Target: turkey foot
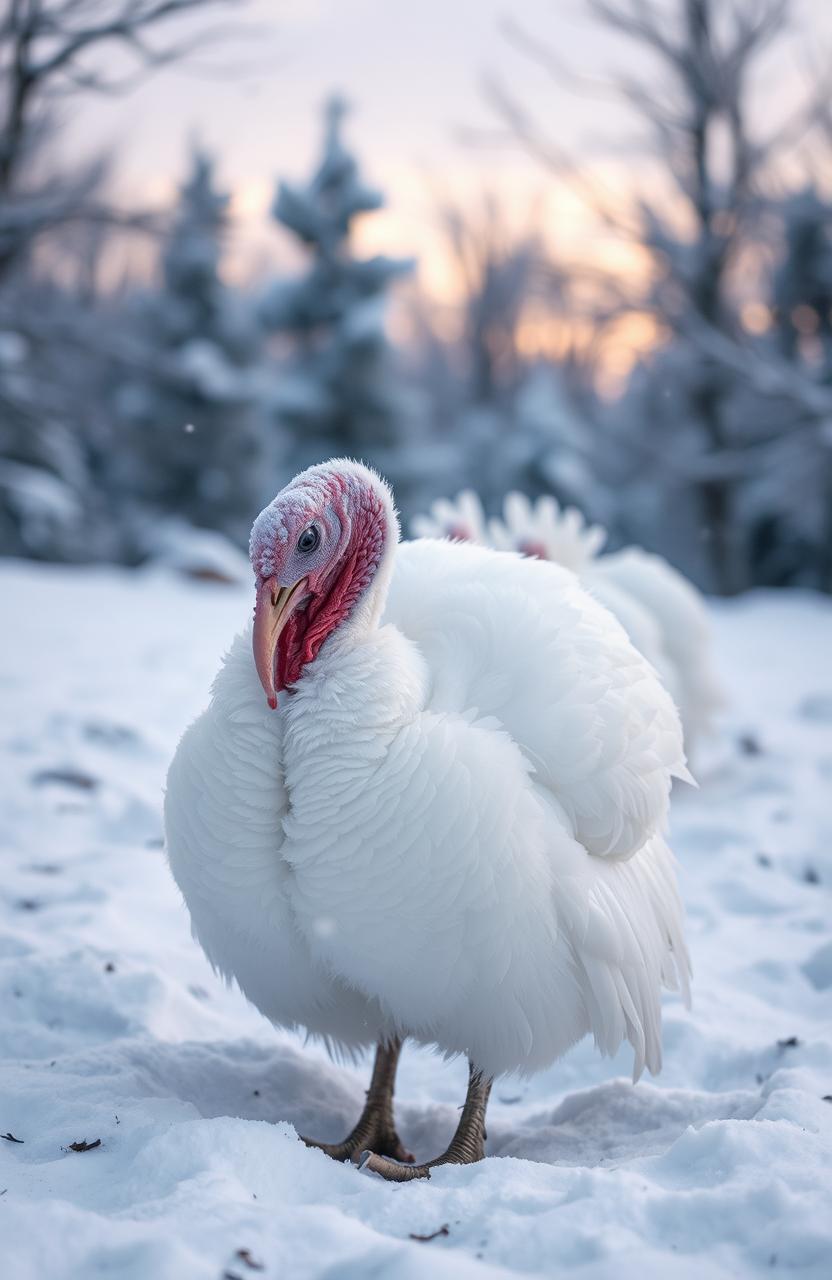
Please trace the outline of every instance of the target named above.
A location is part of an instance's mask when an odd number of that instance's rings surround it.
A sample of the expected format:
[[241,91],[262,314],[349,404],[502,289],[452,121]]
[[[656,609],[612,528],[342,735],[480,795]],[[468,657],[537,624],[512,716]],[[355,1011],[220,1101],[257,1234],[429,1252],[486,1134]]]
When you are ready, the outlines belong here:
[[356,1160],[369,1147],[382,1155],[401,1162],[413,1162],[414,1158],[403,1146],[396,1131],[393,1115],[393,1095],[396,1071],[402,1045],[401,1040],[397,1038],[387,1042],[380,1042],[377,1047],[373,1072],[363,1111],[355,1127],[342,1143],[325,1143],[302,1137],[307,1146],[321,1150],[334,1159],[340,1161]]
[[358,1162],[360,1170],[376,1172],[389,1181],[405,1182],[415,1179],[430,1178],[430,1169],[447,1164],[462,1164],[473,1163],[483,1159],[485,1155],[485,1117],[492,1081],[484,1078],[482,1073],[469,1063],[469,1083],[465,1102],[456,1132],[448,1148],[441,1156],[420,1165],[397,1163],[397,1158],[389,1159],[390,1153],[380,1149],[363,1151]]

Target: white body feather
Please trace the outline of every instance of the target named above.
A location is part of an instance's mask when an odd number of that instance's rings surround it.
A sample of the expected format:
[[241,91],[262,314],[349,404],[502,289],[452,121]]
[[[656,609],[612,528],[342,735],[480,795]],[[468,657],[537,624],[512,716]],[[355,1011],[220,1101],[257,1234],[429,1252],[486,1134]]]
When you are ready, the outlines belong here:
[[[347,1052],[393,1030],[452,1053],[466,1053],[487,1074],[541,1069],[588,1032],[609,1055],[627,1038],[635,1050],[635,1074],[661,1066],[660,986],[687,988],[688,968],[673,860],[663,838],[672,775],[687,777],[677,714],[664,688],[613,617],[558,566],[473,546],[426,540],[391,548],[373,600],[331,636],[276,713],[266,708],[246,631],[235,641],[216,680],[210,707],[185,734],[171,767],[165,802],[170,864],[190,909],[195,933],[212,962],[277,1024],[301,1026]],[[381,626],[375,620],[389,582]]]

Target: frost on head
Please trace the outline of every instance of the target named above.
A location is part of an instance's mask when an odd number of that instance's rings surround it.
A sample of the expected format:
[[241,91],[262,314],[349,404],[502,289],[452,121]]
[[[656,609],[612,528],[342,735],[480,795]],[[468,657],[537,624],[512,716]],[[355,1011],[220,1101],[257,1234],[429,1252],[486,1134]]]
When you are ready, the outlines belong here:
[[368,495],[372,494],[387,515],[389,524],[398,535],[398,523],[391,491],[385,482],[370,468],[348,459],[335,459],[329,462],[311,467],[294,478],[258,515],[252,527],[249,546],[250,559],[256,576],[265,579],[278,574],[280,553],[285,548],[292,531],[319,515],[328,507],[339,513],[360,509]]
[[301,518],[307,513],[302,509],[299,501],[291,501],[287,496],[287,490],[285,489],[261,511],[255,520],[250,534],[249,551],[250,557],[256,576],[267,578],[276,574],[278,570],[275,553],[278,548],[286,545],[289,537],[287,518],[294,516]]
[[269,505],[260,512],[252,527],[249,544],[249,552],[253,567],[264,577],[271,576],[275,571],[271,549],[275,543],[285,544],[288,538],[288,532],[278,500],[274,499]]

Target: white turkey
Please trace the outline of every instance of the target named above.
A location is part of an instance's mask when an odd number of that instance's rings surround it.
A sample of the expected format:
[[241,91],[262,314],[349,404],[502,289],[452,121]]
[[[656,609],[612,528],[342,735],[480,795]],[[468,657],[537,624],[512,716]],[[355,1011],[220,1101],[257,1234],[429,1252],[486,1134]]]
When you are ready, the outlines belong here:
[[[581,589],[575,575],[557,565],[468,544],[429,540],[401,544],[392,497],[384,481],[359,463],[338,460],[303,471],[256,519],[250,545],[256,585],[255,621],[234,642],[214,683],[210,706],[185,733],[170,768],[164,813],[170,864],[189,908],[195,934],[214,966],[277,1025],[302,1028],[347,1053],[376,1044],[376,1063],[364,1113],[344,1143],[311,1144],[396,1180],[429,1176],[432,1166],[483,1158],[485,1106],[494,1076],[542,1069],[589,1032],[606,1055],[628,1039],[635,1053],[634,1075],[661,1067],[661,985],[687,992],[688,964],[673,858],[664,840],[672,776],[688,778],[677,713],[655,674],[608,611]],[[445,1154],[413,1166],[396,1133],[391,1099],[399,1048],[406,1037],[470,1060],[469,1090],[457,1132]]]
[[577,572],[583,585],[619,619],[636,648],[654,665],[680,711],[688,756],[693,754],[697,740],[712,729],[715,712],[725,703],[714,670],[710,627],[705,603],[696,588],[664,559],[637,547],[600,555],[608,534],[600,525],[589,525],[575,508],[561,508],[553,497],[545,495],[532,504],[523,494],[511,493],[505,498],[502,519],[486,519],[479,497],[470,490],[461,492],[455,500],[440,499],[433,503],[428,516],[417,516],[411,524],[417,536],[442,537],[478,543],[558,563]]

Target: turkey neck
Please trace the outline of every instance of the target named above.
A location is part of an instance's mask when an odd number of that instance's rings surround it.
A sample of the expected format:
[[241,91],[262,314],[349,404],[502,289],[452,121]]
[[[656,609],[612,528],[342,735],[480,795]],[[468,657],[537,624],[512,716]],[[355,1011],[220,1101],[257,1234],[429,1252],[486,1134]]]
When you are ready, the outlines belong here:
[[397,729],[411,720],[424,705],[428,679],[425,661],[414,645],[394,626],[380,624],[395,563],[396,535],[391,531],[373,578],[346,618],[332,631],[290,694],[281,713],[284,717],[287,779],[290,788],[298,776],[294,769],[302,760],[313,773],[332,767],[334,760],[363,742],[365,759],[373,759]]

